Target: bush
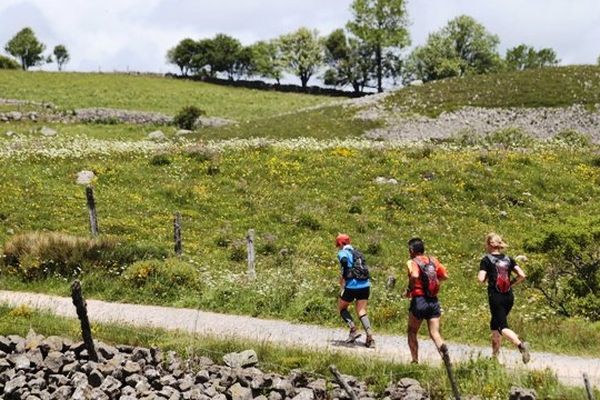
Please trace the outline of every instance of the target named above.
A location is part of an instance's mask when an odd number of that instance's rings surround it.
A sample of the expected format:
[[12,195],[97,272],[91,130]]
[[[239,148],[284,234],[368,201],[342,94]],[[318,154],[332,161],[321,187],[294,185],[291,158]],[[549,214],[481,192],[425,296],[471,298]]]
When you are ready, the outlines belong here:
[[168,155],[169,154],[160,153],[153,156],[150,161],[150,164],[154,166],[162,166],[171,164],[171,161]]
[[319,221],[314,217],[312,215],[306,214],[302,214],[299,218],[298,223],[297,221],[297,226],[307,228],[313,231],[317,231],[321,229],[321,225]]
[[561,132],[554,136],[553,141],[561,142],[573,147],[587,147],[591,144],[591,140],[590,136],[579,132],[575,130],[566,130]]
[[199,117],[206,114],[203,110],[195,106],[186,106],[177,113],[172,122],[177,126],[182,129],[193,130],[197,121]]
[[491,145],[501,145],[505,148],[518,148],[531,146],[535,141],[533,137],[526,132],[520,129],[516,128],[508,128],[500,130],[491,133],[486,137],[486,141]]
[[136,262],[129,266],[122,275],[122,279],[127,283],[139,288],[151,286],[149,287],[158,294],[165,294],[171,291],[182,287],[193,288],[197,287],[198,279],[198,274],[194,266],[182,260],[172,258],[164,260],[151,259]]
[[4,245],[5,266],[12,272],[16,273],[26,279],[34,279],[52,275],[64,277],[73,277],[81,273],[83,268],[92,264],[98,260],[98,254],[112,250],[116,244],[110,239],[89,239],[56,232],[30,232],[16,235]]
[[1,55],[0,56],[0,69],[20,69],[21,67],[19,63],[15,60],[11,58]]

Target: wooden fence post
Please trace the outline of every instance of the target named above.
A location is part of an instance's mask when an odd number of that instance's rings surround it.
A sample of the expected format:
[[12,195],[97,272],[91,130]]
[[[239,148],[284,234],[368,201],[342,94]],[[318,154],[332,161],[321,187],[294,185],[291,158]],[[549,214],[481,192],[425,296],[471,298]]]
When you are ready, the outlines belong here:
[[94,345],[89,321],[87,313],[87,308],[85,300],[83,298],[81,290],[81,283],[76,279],[71,286],[71,292],[73,303],[76,308],[77,314],[81,324],[82,337],[90,359],[92,361],[98,362],[98,357]]
[[329,368],[336,380],[342,387],[347,393],[350,396],[351,400],[358,400],[358,398],[355,392],[354,391],[343,378],[337,369],[338,368],[334,365],[330,365]]
[[588,377],[587,373],[583,373],[583,375],[584,383],[587,394],[588,400],[595,400],[594,393],[593,395],[593,390],[589,381],[589,377]]
[[97,216],[93,188],[90,186],[86,186],[86,193],[87,205],[89,213],[90,229],[92,236],[97,236],[99,231],[98,226]]
[[[453,373],[453,371],[449,355],[447,347],[440,351],[443,362],[444,363],[451,386],[454,397],[455,400],[461,400],[461,398],[457,383]],[[446,345],[442,346],[443,347]]]
[[174,222],[174,249],[177,256],[181,256],[182,252],[182,244],[181,229],[182,231],[181,222],[181,214],[178,212],[175,213]]
[[247,253],[248,269],[247,274],[250,279],[256,278],[255,263],[255,250],[254,246],[255,236],[255,232],[253,229],[249,229],[246,239],[247,241]]

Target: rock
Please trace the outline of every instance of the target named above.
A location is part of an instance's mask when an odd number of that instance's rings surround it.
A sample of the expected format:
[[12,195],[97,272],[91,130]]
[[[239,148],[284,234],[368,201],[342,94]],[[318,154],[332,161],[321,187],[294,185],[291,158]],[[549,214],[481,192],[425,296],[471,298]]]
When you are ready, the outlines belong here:
[[96,399],[93,397],[93,390],[91,386],[90,387],[87,383],[83,385],[77,386],[76,387],[72,395],[71,400],[87,400]]
[[195,383],[200,384],[202,384],[209,381],[210,380],[210,376],[208,371],[204,370],[200,370],[195,376]]
[[301,388],[296,390],[297,394],[291,399],[294,400],[314,400],[315,398],[313,391],[313,390],[305,388]]
[[51,137],[56,136],[58,132],[55,130],[51,128],[45,126],[43,127],[42,127],[40,131],[41,135],[45,136],[46,137]]
[[509,400],[536,400],[537,398],[537,394],[535,390],[534,389],[530,389],[519,387],[514,386],[510,388],[509,396]]
[[23,374],[12,379],[6,383],[4,388],[4,392],[6,395],[10,395],[15,392],[19,389],[25,387],[27,383],[27,379]]
[[21,112],[15,111],[10,111],[12,112],[8,112],[7,117],[11,120],[15,121],[19,121],[21,120],[23,116]]
[[76,372],[70,377],[72,385],[76,388],[82,386],[87,386],[88,384],[88,378],[84,373],[80,372]]
[[327,383],[325,379],[318,379],[310,383],[306,386],[311,389],[312,389],[314,394],[317,399],[324,399],[326,398],[327,390]]
[[76,183],[82,185],[88,185],[92,182],[95,177],[95,175],[93,171],[83,170],[77,173]]
[[2,336],[0,336],[0,351],[1,351],[5,353],[11,353],[14,349],[12,346],[12,341],[6,337]]
[[123,371],[126,376],[133,374],[141,373],[142,369],[141,367],[138,363],[128,360],[123,368]]
[[279,392],[275,391],[271,391],[269,394],[268,400],[283,400],[283,397]]
[[16,132],[12,131],[11,132],[10,130],[5,132],[5,135],[10,138],[11,137],[16,136],[17,134]]
[[56,336],[49,336],[40,342],[40,347],[46,354],[52,351],[64,352],[69,348],[72,342],[63,338]]
[[73,388],[69,386],[65,385],[64,386],[60,386],[57,390],[52,393],[51,400],[68,400],[70,399],[73,392]]
[[419,86],[423,85],[423,81],[421,80],[414,80],[409,83],[410,86]]
[[183,392],[190,390],[193,387],[195,383],[191,376],[187,375],[186,376],[179,380],[177,386],[180,391]]
[[227,393],[231,398],[231,400],[252,400],[253,398],[251,389],[243,387],[238,383],[237,383],[232,386],[231,386],[227,392]]
[[165,135],[162,131],[159,130],[151,132],[147,135],[148,139],[156,141],[162,141],[166,140],[166,136]]
[[130,360],[134,362],[138,361],[143,360],[148,363],[152,363],[153,362],[151,352],[149,349],[139,347],[135,347],[137,348],[134,348],[131,354]]
[[105,393],[111,398],[116,398],[120,393],[120,389],[122,385],[121,382],[111,376],[107,377],[106,377],[99,388],[99,389]]
[[50,351],[44,360],[44,366],[49,370],[54,373],[58,373],[61,369],[64,364],[65,359],[64,355],[60,352],[56,351]]
[[180,129],[175,134],[175,136],[186,136],[194,132],[192,130]]
[[95,369],[90,372],[88,376],[88,380],[89,384],[93,387],[100,387],[104,379],[104,377],[100,371],[96,369]]
[[223,358],[224,364],[232,368],[242,368],[254,366],[258,363],[258,356],[254,350],[247,350],[240,353],[232,353],[226,354]]
[[41,390],[45,389],[47,385],[45,379],[44,379],[40,377],[40,378],[33,379],[28,381],[27,384],[28,387],[33,390]]
[[30,370],[30,365],[31,363],[28,357],[24,354],[13,353],[8,356],[8,361],[11,362],[16,370]]
[[93,390],[92,388],[92,399],[95,400],[109,400],[110,398],[105,392],[98,388],[94,388]]
[[42,352],[39,347],[34,349],[35,350],[30,350],[26,355],[30,362],[35,368],[39,368],[42,367],[44,360]]

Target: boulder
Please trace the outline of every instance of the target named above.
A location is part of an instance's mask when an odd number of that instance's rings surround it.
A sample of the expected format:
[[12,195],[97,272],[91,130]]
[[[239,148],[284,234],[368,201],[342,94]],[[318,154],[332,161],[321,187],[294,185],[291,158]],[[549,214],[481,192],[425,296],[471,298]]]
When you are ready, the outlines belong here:
[[56,136],[58,132],[55,130],[51,128],[45,126],[43,127],[42,127],[40,131],[41,135],[45,136],[46,137],[51,137]]
[[519,387],[514,386],[510,388],[509,396],[509,400],[536,400],[537,398],[537,394],[535,390],[534,389],[530,389]]
[[231,398],[231,400],[252,400],[253,398],[251,389],[243,387],[238,383],[237,383],[232,386],[231,386],[227,392],[227,393]]
[[53,373],[58,373],[61,369],[65,363],[65,358],[62,352],[55,351],[50,351],[44,360],[44,365],[47,369]]
[[162,131],[159,130],[151,132],[147,135],[148,139],[156,141],[162,141],[166,140],[166,136],[165,135]]
[[242,368],[255,366],[258,362],[258,356],[254,350],[248,350],[238,353],[230,353],[226,354],[223,358],[224,364],[232,368]]

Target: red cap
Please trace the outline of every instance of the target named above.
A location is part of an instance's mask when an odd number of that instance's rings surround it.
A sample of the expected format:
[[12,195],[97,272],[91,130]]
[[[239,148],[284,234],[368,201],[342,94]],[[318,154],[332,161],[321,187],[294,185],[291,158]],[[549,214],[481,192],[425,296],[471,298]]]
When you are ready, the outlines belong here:
[[342,247],[345,245],[346,245],[350,244],[351,240],[349,236],[349,235],[341,233],[336,238],[336,246],[338,247]]

